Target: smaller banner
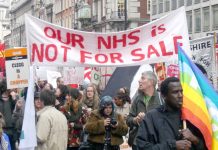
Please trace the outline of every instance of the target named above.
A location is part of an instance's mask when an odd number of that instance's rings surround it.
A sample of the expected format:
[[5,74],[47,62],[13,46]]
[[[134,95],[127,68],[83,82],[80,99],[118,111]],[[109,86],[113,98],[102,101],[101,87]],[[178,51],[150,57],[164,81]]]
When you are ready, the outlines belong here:
[[97,85],[98,85],[101,79],[101,73],[99,68],[94,67],[91,72],[91,83],[93,83]]
[[191,57],[194,62],[199,64],[203,66],[206,71],[208,75],[209,80],[211,80],[215,88],[216,86],[217,88],[216,69],[215,65],[216,61],[214,41],[214,36],[208,36],[206,37],[205,37],[193,40],[190,41],[191,51],[192,57]]
[[171,64],[167,66],[167,77],[175,77],[179,78],[179,66],[175,64]]
[[27,49],[25,48],[11,48],[13,49],[9,49],[5,50],[5,58],[6,62],[5,63],[6,69],[7,87],[8,89],[19,88],[28,87],[29,71],[29,63],[27,55]]
[[65,85],[72,84],[82,84],[84,80],[84,68],[82,67],[64,67],[63,75],[64,83]]

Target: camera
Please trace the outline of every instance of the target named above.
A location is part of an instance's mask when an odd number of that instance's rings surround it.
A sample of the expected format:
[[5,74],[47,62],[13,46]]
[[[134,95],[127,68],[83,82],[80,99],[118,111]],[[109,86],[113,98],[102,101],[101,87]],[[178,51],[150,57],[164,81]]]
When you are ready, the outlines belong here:
[[110,124],[112,125],[116,125],[117,123],[116,119],[115,118],[111,118]]

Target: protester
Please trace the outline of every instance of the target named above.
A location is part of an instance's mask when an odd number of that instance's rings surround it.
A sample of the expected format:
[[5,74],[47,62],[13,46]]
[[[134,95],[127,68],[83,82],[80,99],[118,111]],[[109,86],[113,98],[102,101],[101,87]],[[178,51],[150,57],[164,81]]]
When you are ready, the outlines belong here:
[[79,90],[74,88],[69,88],[66,97],[66,102],[64,107],[63,105],[60,109],[66,117],[68,122],[68,141],[67,150],[78,150],[81,141],[80,137],[83,130],[83,125],[85,124],[86,120],[87,119],[83,117],[83,114],[82,107],[79,102],[80,94]]
[[25,102],[24,100],[20,98],[21,99],[17,100],[15,108],[13,112],[12,117],[15,129],[14,135],[16,142],[17,146],[18,145],[20,140],[20,136],[22,128],[24,113]]
[[54,107],[55,101],[55,97],[54,92],[53,92],[49,90],[42,90],[40,94],[40,101],[44,104],[44,108],[40,110],[37,114],[37,150],[66,150],[67,146],[68,129],[66,117],[59,111]]
[[68,91],[68,87],[65,85],[60,84],[57,88],[56,87],[55,94],[56,98],[55,107],[59,110],[61,106],[63,106],[65,104],[67,91]]
[[40,99],[40,92],[34,92],[34,104],[36,112],[37,112],[43,108],[44,107],[43,103]]
[[90,83],[84,91],[83,99],[82,101],[83,107],[87,108],[91,108],[89,109],[93,110],[97,109],[99,104],[99,100],[98,93],[94,84]]
[[52,85],[53,84],[47,83],[46,83],[43,89],[47,89],[53,91],[54,89]]
[[195,127],[189,122],[187,120],[187,129],[182,129],[181,110],[183,99],[183,90],[181,85],[179,79],[174,77],[171,77],[164,80],[161,84],[161,94],[164,98],[165,104],[157,108],[152,110],[147,113],[139,128],[138,133],[136,138],[136,142],[139,150],[150,149],[158,149],[169,150],[173,149],[180,150],[206,150],[205,144],[203,140],[203,137],[199,130]]
[[0,114],[0,150],[11,150],[11,147],[8,135],[5,133],[4,132],[3,128],[5,124],[4,117],[1,112]]
[[157,78],[155,74],[151,71],[147,71],[142,73],[141,78],[139,81],[139,85],[138,94],[133,101],[130,111],[129,115],[127,117],[127,124],[130,128],[129,135],[128,144],[133,147],[132,148],[133,150],[137,150],[135,141],[135,137],[137,133],[138,127],[145,115],[148,111],[160,105],[161,104],[161,100],[158,93],[155,88],[155,87],[157,83]]
[[115,111],[116,109],[116,112],[120,114],[126,119],[128,114],[129,114],[130,109],[131,105],[131,101],[129,95],[125,93],[122,93],[124,92],[119,90],[115,97],[114,96],[114,101],[116,106]]
[[64,85],[64,81],[62,77],[58,77],[56,80],[57,87],[59,87],[59,85]]
[[92,150],[104,150],[102,149],[111,150],[119,150],[119,144],[120,146],[123,142],[123,138],[121,137],[126,135],[128,131],[128,128],[126,124],[122,115],[118,114],[114,111],[114,106],[112,98],[109,96],[105,96],[101,99],[100,104],[98,109],[93,111],[92,112],[85,126],[85,131],[89,133],[88,141],[90,142],[92,146]]
[[10,143],[12,150],[16,149],[15,148],[15,140],[14,131],[15,131],[14,127],[14,123],[12,117],[13,111],[15,107],[16,101],[16,99],[12,99],[12,96],[10,95],[11,91],[7,89],[7,84],[5,79],[3,79],[0,83],[0,111],[3,115],[5,118],[5,122],[4,131],[9,137]]

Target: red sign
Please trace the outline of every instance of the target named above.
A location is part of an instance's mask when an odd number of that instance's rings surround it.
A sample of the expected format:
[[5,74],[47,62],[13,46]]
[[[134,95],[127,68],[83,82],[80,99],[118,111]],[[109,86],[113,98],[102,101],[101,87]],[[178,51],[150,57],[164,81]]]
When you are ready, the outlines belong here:
[[167,76],[170,77],[175,77],[179,78],[179,69],[178,65],[174,65],[172,64],[168,66],[167,69]]

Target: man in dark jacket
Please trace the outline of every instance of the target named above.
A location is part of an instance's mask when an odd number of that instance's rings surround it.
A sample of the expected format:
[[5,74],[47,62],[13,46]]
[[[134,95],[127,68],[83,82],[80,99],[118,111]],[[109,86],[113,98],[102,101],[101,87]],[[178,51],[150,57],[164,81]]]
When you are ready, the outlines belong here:
[[196,150],[206,150],[202,135],[201,135],[200,131],[187,121],[187,129],[182,129],[181,111],[183,96],[183,91],[179,79],[174,77],[170,77],[165,80],[161,83],[161,93],[165,101],[164,105],[152,110],[148,112],[140,125],[136,139],[137,146],[139,150]]
[[151,71],[146,71],[144,72],[143,72],[139,81],[139,89],[138,94],[135,98],[133,102],[128,116],[127,117],[127,124],[130,128],[129,135],[128,144],[133,147],[132,148],[133,150],[137,150],[135,140],[135,136],[137,132],[138,128],[139,125],[144,117],[146,112],[152,109],[157,107],[161,104],[161,100],[159,97],[159,95],[155,88],[157,81],[156,75]]
[[16,102],[16,98],[15,100],[13,100],[11,95],[10,94],[11,91],[7,89],[7,84],[5,79],[4,78],[1,82],[0,80],[0,111],[3,115],[5,120],[5,124],[4,129],[5,132],[9,137],[10,142],[12,150],[13,149],[15,149],[15,144],[14,127],[14,123],[12,117],[13,111],[15,107]]

